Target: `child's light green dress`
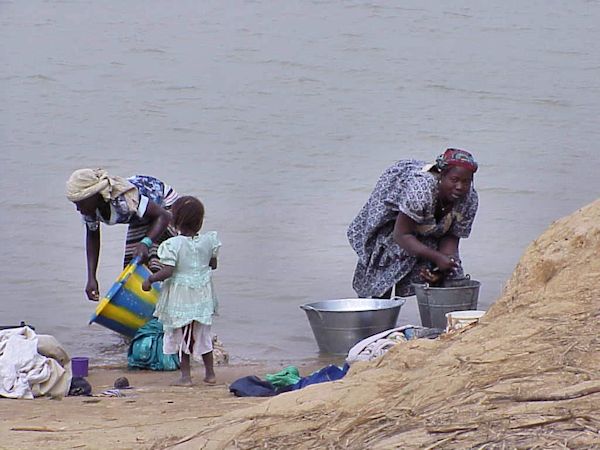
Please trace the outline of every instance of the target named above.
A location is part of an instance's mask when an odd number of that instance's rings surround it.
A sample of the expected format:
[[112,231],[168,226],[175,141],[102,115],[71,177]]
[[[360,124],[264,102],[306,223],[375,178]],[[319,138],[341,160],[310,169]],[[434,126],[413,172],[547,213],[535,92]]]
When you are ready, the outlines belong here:
[[154,314],[161,321],[166,332],[170,332],[174,329],[181,328],[194,321],[207,325],[211,325],[213,315],[217,312],[218,304],[212,282],[212,269],[208,266],[211,258],[216,257],[221,244],[215,231],[204,234],[198,234],[193,237],[177,236],[164,241],[158,248],[158,255],[161,263],[175,268],[173,275],[164,282]]

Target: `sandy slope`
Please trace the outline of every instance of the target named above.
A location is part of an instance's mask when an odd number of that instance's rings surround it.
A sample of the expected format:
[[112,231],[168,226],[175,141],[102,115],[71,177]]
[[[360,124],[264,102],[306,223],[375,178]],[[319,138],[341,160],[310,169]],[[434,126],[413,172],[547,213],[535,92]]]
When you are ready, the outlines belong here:
[[245,410],[237,410],[213,421],[212,425],[174,448],[374,448],[600,448],[600,200],[553,224],[526,250],[503,293],[479,325],[436,341],[419,340],[396,346],[380,360],[355,366],[343,380],[310,387],[298,392],[281,395]]

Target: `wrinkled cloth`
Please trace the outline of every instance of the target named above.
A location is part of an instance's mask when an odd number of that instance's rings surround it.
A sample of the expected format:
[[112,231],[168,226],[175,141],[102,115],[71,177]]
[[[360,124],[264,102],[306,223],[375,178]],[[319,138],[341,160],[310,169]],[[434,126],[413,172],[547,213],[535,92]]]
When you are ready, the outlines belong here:
[[438,337],[445,330],[412,325],[407,325],[399,327],[392,328],[368,337],[355,344],[349,351],[346,360],[346,364],[352,364],[358,361],[370,361],[380,357],[397,344],[405,342],[409,340],[420,338],[428,338],[433,339]]
[[349,369],[349,364],[345,363],[341,368],[335,365],[329,365],[317,371],[306,377],[301,378],[298,383],[291,386],[291,390],[297,390],[313,384],[317,384],[325,382],[334,381],[344,378]]
[[[405,296],[414,295],[413,282],[423,282],[419,274],[420,270],[428,261],[421,260],[410,254],[396,243],[393,238],[393,230],[398,214],[403,213],[416,222],[417,227],[415,235],[420,242],[429,247],[437,250],[441,238],[448,234],[461,238],[469,237],[478,205],[478,195],[474,188],[463,198],[455,203],[451,211],[438,220],[435,217],[438,194],[438,186],[439,174],[426,170],[428,166],[424,161],[410,160],[401,160],[385,170],[379,179],[369,199],[349,226],[347,233],[348,239],[358,258],[353,280],[353,287],[360,297],[379,297],[398,283],[396,295]],[[462,268],[454,275],[458,277],[463,276]]]
[[30,399],[41,396],[62,397],[68,394],[72,376],[70,359],[64,350],[56,340],[47,336],[43,340],[43,351],[47,354],[53,354],[64,361],[65,368],[55,359],[44,356],[38,352],[38,337],[32,328],[26,327],[8,329],[0,331],[0,397]]
[[98,193],[100,193],[104,200],[108,202],[129,191],[135,189],[135,186],[123,178],[115,176],[109,176],[106,170],[100,169],[90,169],[86,168],[77,170],[72,173],[66,184],[66,196],[70,201],[75,202],[86,199]]
[[94,396],[97,397],[125,397],[129,396],[127,395],[119,389],[109,389],[104,391]]
[[173,354],[178,354],[181,359],[183,353],[191,355],[196,361],[202,361],[202,355],[213,351],[213,339],[211,333],[211,325],[206,325],[194,321],[181,328],[169,329],[164,329],[163,346],[163,353],[168,355]]
[[229,389],[231,393],[238,397],[268,397],[277,395],[279,392],[270,382],[263,380],[256,376],[252,375],[237,379],[230,385]]
[[71,358],[56,338],[51,335],[41,334],[37,334],[37,350],[40,355],[56,360],[63,368],[71,365]]
[[211,259],[217,256],[221,244],[215,231],[204,234],[198,234],[192,237],[178,236],[168,239],[161,244],[158,250],[158,254],[161,264],[174,267],[173,275],[163,283],[159,300],[156,307],[154,315],[161,321],[166,332],[182,327],[194,321],[207,325],[211,325],[213,316],[218,310],[218,302],[214,290],[212,280],[212,270],[209,265]]
[[[301,389],[309,385],[338,380],[344,377],[349,370],[349,366],[346,362],[341,368],[334,365],[329,365],[318,370],[306,377],[302,377],[294,384],[282,386],[275,386],[272,382],[265,380],[253,375],[240,378],[234,381],[230,386],[230,392],[239,397],[265,397],[274,396],[286,392]],[[281,372],[286,371],[288,368]]]
[[299,372],[298,368],[294,366],[289,366],[284,369],[274,374],[267,374],[265,377],[267,381],[271,383],[274,387],[279,388],[287,386],[293,385],[299,382],[301,378]]
[[148,369],[158,371],[164,371],[177,370],[179,367],[179,359],[177,354],[173,355],[165,355],[163,352],[163,342],[164,336],[162,324],[157,319],[152,319],[143,326],[138,329],[129,346],[127,359],[129,368]]

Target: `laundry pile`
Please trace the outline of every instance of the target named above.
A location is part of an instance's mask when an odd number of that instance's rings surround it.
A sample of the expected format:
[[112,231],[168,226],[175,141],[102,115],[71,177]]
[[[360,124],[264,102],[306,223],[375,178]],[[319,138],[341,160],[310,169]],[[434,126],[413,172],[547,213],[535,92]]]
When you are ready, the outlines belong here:
[[27,325],[22,327],[0,330],[0,396],[10,398],[32,399],[39,396],[63,397],[68,394],[72,379],[71,362],[67,353],[57,340],[51,335],[39,335]]

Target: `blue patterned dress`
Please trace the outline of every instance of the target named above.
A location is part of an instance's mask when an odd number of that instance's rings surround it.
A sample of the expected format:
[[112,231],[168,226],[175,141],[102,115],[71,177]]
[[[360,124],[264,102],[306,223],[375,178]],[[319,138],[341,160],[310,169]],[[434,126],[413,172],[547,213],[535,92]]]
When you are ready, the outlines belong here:
[[[136,246],[150,229],[150,221],[144,217],[148,204],[151,201],[164,208],[169,209],[178,197],[178,193],[169,185],[154,177],[141,175],[136,175],[127,179],[136,189],[118,196],[109,202],[109,217],[103,217],[98,209],[94,215],[84,215],[83,220],[89,230],[94,231],[98,229],[100,222],[110,225],[117,224],[129,224],[126,240],[123,263],[123,267],[127,266],[132,259]],[[172,229],[168,229],[149,250],[148,266],[154,272],[160,269],[157,254],[158,245],[164,240],[175,235]],[[128,202],[125,196],[133,196],[133,202]],[[132,203],[138,206],[135,208],[130,207]]]
[[358,256],[353,282],[353,288],[360,297],[380,297],[396,284],[396,295],[404,296],[413,295],[412,282],[422,282],[419,276],[420,269],[426,262],[410,254],[393,241],[393,230],[397,216],[401,212],[417,222],[416,238],[423,244],[436,250],[442,237],[449,234],[463,239],[469,236],[478,206],[478,195],[474,188],[462,199],[454,204],[453,209],[438,221],[435,217],[438,193],[438,183],[439,175],[428,170],[427,162],[414,160],[400,160],[384,172],[379,179],[369,199],[348,228],[347,235],[350,243]]
[[177,196],[174,192],[172,188],[156,178],[149,176],[136,175],[127,179],[136,189],[135,193],[137,209],[132,209],[125,197],[130,194],[128,192],[120,195],[113,199],[109,202],[110,212],[110,217],[103,217],[99,210],[93,215],[84,215],[83,219],[88,229],[94,231],[98,229],[100,222],[111,225],[114,224],[148,224],[148,220],[143,217],[149,201],[153,202],[160,206],[169,206],[175,201]]

